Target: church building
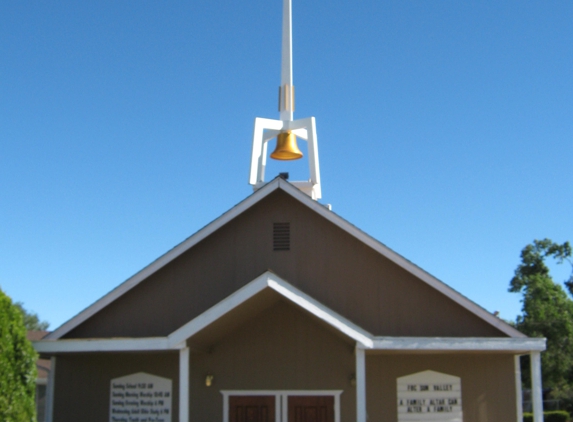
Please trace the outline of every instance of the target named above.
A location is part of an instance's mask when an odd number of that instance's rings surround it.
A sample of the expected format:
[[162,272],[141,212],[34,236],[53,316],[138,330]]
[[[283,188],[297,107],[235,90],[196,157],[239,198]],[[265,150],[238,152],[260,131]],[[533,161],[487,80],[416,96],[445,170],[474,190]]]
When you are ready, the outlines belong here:
[[[545,349],[545,340],[526,336],[359,229],[322,204],[315,118],[293,120],[294,88],[292,81],[291,0],[283,0],[283,51],[278,120],[256,118],[254,127],[250,182],[255,192],[45,337],[33,344],[42,357],[52,360],[47,389],[46,420],[52,422],[419,422],[501,422],[522,420],[519,355],[531,356],[533,402],[535,422],[542,422],[540,353]],[[296,139],[308,142],[309,180],[290,182],[285,174],[265,183],[265,170],[268,141],[277,138],[277,147],[270,158],[295,159],[302,156]]]

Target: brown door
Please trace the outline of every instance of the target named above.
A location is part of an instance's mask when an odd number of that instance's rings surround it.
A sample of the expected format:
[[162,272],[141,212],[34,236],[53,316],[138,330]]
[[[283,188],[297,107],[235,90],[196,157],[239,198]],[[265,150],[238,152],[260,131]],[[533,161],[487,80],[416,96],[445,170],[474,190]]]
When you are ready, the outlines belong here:
[[288,422],[334,422],[334,396],[288,396]]
[[229,396],[229,410],[230,422],[275,422],[275,396]]

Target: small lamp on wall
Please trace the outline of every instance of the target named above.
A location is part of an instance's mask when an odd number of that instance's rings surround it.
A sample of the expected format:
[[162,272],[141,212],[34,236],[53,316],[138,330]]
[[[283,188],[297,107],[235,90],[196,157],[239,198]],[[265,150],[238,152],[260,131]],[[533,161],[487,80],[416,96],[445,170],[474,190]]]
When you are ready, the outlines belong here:
[[349,379],[351,386],[356,386],[356,378],[355,374],[351,374],[349,378]]
[[210,374],[208,374],[207,376],[206,374],[205,383],[206,387],[208,387],[212,386],[214,378],[214,375]]

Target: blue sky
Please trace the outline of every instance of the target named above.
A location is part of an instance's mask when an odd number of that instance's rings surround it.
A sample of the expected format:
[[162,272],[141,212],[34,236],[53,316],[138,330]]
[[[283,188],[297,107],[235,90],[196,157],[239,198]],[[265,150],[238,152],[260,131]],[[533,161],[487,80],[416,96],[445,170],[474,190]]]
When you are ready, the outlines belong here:
[[[0,287],[12,297],[57,327],[251,193],[247,179],[254,117],[278,118],[276,90],[280,82],[281,1],[76,1],[26,2],[0,1]],[[548,237],[558,242],[573,241],[572,159],[573,155],[573,1],[337,1],[293,0],[294,83],[297,95],[295,118],[316,116],[324,199],[338,214],[492,312],[498,310],[505,319],[513,319],[520,311],[519,295],[506,292],[522,248],[533,240]],[[307,178],[307,161],[271,164],[267,175],[289,170],[294,180]],[[570,267],[555,267],[555,278],[563,281],[570,273]]]

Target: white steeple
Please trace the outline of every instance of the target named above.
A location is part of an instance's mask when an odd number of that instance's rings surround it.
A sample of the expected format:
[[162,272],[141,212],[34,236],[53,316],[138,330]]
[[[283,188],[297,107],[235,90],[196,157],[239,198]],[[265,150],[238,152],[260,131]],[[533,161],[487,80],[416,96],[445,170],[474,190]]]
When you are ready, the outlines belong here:
[[316,200],[321,198],[321,192],[317,142],[315,118],[311,117],[297,120],[293,120],[294,106],[294,92],[292,62],[292,0],[283,0],[282,56],[281,73],[281,84],[279,88],[279,106],[280,120],[268,119],[256,117],[255,121],[253,137],[251,164],[249,182],[256,190],[265,184],[264,178],[267,156],[267,145],[270,140],[282,133],[283,138],[289,133],[308,142],[309,181],[295,181],[289,182]]
[[293,81],[292,58],[292,7],[291,0],[283,0],[283,21],[282,44],[281,79],[281,85],[279,89],[279,105],[280,119],[283,121],[292,121],[294,109],[294,88]]

